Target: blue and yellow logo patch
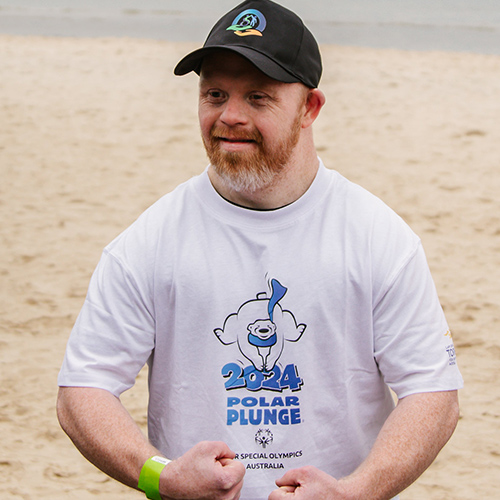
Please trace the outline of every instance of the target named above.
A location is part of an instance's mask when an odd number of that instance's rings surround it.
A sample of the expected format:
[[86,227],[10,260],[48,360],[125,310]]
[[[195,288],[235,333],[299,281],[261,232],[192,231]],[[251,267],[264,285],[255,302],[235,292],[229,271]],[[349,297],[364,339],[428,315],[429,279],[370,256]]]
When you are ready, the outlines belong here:
[[240,13],[234,20],[231,26],[226,29],[229,30],[234,31],[237,36],[247,36],[251,35],[258,36],[263,36],[262,33],[266,27],[267,22],[265,17],[260,11],[253,9],[249,9]]

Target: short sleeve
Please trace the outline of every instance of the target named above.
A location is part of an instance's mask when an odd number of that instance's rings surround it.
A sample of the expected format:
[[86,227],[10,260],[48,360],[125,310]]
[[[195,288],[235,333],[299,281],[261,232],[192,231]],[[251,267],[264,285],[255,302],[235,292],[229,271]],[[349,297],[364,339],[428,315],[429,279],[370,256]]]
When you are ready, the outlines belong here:
[[457,366],[451,334],[438,298],[421,243],[387,285],[385,293],[374,308],[374,338],[375,358],[386,383],[400,398],[419,392],[433,392],[460,389],[464,384]]
[[155,344],[155,324],[151,304],[146,293],[119,259],[106,249],[91,279],[87,296],[70,336],[58,381],[59,386],[72,386],[95,387],[108,390],[117,396],[134,385],[135,378],[150,356]]

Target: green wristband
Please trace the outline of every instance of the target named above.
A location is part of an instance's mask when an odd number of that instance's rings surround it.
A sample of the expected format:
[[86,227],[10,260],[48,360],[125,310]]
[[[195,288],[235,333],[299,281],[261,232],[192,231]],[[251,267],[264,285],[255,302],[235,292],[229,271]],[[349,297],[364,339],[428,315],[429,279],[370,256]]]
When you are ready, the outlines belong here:
[[162,500],[159,491],[160,475],[165,466],[169,464],[171,460],[158,456],[153,456],[145,462],[141,470],[138,486],[146,495],[148,499],[155,500]]

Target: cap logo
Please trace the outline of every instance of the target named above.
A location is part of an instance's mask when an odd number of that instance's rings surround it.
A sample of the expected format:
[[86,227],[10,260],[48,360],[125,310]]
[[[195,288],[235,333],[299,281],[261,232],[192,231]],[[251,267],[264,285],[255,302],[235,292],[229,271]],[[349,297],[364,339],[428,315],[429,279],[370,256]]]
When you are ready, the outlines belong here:
[[240,13],[234,20],[231,26],[230,26],[225,30],[233,30],[237,36],[248,36],[250,35],[261,36],[267,24],[266,19],[262,13],[254,9],[249,9]]

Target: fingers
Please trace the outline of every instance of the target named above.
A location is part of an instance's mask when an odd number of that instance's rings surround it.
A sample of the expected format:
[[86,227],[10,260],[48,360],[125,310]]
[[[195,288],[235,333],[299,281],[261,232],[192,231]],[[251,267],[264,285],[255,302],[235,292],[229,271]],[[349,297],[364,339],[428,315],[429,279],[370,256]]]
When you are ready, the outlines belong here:
[[236,454],[223,442],[205,442],[199,444],[211,450],[214,457],[218,464],[223,467],[225,473],[233,477],[239,482],[243,477],[245,473],[245,467],[241,462],[234,460]]
[[275,490],[269,495],[268,500],[272,500],[291,499],[295,492],[296,488],[291,486],[282,486]]
[[221,477],[225,482],[226,484],[225,488],[230,489],[237,485],[241,483],[241,487],[242,486],[245,473],[246,472],[245,467],[242,462],[237,461],[233,459],[224,458],[219,460],[220,465],[222,466]]
[[234,460],[235,454],[224,442],[211,442],[205,441],[196,445],[164,469],[167,477],[164,478],[164,499],[179,498],[189,498],[194,500],[204,498],[223,499],[234,500],[238,499],[243,485],[243,478],[246,470],[242,463]]
[[235,453],[230,449],[226,443],[218,441],[213,442],[208,442],[200,443],[212,448],[214,453],[216,454],[216,459],[220,460],[224,458],[233,459],[236,457]]
[[219,462],[222,466],[223,467],[228,470],[234,470],[235,474],[237,474],[241,475],[241,478],[245,473],[245,467],[242,462],[233,459],[225,458],[221,458],[223,459],[219,459]]
[[278,488],[272,492],[268,498],[268,500],[278,500],[283,499],[290,498],[295,495],[296,489],[300,486],[300,482],[299,478],[301,469],[294,469],[289,471],[283,476],[275,481]]
[[328,498],[345,498],[344,491],[339,482],[335,478],[313,466],[306,466],[301,468],[290,470],[282,477],[275,482],[279,488],[271,493],[269,500],[291,499],[294,498],[304,500],[316,500],[319,498],[325,498],[328,492]]
[[241,490],[243,486],[243,479],[246,471],[243,463],[236,460],[234,460],[235,454],[228,446],[223,443],[215,443],[215,446],[219,446],[219,454],[217,459],[218,463],[222,468],[220,478],[221,481],[220,486],[223,491],[227,492],[227,497],[235,500],[239,499]]
[[236,454],[223,442],[201,442],[192,449],[197,453],[201,452],[200,454],[212,459],[215,467],[211,472],[214,481],[219,485],[220,489],[230,491],[234,489],[241,490],[244,474],[245,476],[245,467],[241,462],[234,460]]
[[276,481],[276,485],[279,487],[286,487],[286,486],[295,488],[300,485],[300,478],[302,475],[302,469],[292,469],[285,473],[286,474]]

